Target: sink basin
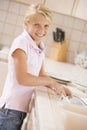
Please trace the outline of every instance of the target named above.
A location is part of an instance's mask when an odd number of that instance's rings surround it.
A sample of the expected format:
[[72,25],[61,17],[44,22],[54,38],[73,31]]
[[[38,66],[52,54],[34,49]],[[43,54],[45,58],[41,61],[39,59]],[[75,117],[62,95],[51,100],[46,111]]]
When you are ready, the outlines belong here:
[[62,130],[87,130],[87,106],[82,106],[81,104],[81,106],[74,104],[67,104],[69,103],[60,102],[60,104],[59,103],[58,101],[58,107],[60,105],[60,110],[58,115],[59,119],[58,121],[61,121],[63,127],[63,125],[66,127]]
[[76,96],[74,96],[70,99],[67,98],[69,97],[62,97],[58,100],[62,100],[61,101],[66,103],[79,105],[86,106],[87,104],[85,100],[83,100],[84,98],[83,99]]

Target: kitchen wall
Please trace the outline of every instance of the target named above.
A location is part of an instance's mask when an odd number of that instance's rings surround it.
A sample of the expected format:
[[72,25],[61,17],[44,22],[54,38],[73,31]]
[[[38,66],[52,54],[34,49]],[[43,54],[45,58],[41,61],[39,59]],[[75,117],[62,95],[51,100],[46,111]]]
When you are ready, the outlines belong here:
[[[52,32],[56,30],[54,29],[57,27],[61,28],[65,31],[66,37],[66,41],[68,45],[67,60],[67,62],[73,63],[74,61],[75,54],[76,52],[79,53],[84,51],[87,52],[87,21],[82,20],[72,17],[53,12],[53,23],[51,27],[48,35],[46,39],[45,37],[46,51],[46,56],[49,57],[51,45],[53,43],[53,39]],[[0,0],[0,46],[3,45],[10,47],[13,39],[20,34],[23,30],[23,18],[26,10],[28,6],[27,4],[22,4],[24,3],[17,2],[13,0]]]

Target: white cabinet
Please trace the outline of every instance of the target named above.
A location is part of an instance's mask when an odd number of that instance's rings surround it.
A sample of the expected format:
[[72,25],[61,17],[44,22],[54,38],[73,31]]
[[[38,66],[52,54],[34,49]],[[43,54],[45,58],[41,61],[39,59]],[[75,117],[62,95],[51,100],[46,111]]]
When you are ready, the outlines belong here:
[[75,0],[46,0],[45,3],[45,5],[51,9],[52,10],[56,12],[63,13],[64,14],[71,15],[73,8],[73,7]]
[[17,1],[21,3],[28,4],[40,4],[44,2],[43,0],[15,0],[13,1]]
[[76,1],[73,11],[72,15],[79,18],[86,20],[87,20],[87,12],[86,14],[87,10],[87,0],[76,0]]
[[46,0],[45,3],[45,5],[51,9],[53,11],[68,15],[74,16],[78,18],[80,18],[84,20],[87,20],[87,12],[86,14],[87,10],[87,0]]

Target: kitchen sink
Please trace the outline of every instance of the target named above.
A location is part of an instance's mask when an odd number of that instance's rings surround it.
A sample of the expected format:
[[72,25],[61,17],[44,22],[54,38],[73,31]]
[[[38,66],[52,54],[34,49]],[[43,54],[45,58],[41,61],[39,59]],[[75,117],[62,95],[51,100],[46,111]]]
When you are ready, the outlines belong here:
[[71,85],[67,85],[66,87],[71,90],[72,94],[73,94],[72,98],[68,99],[70,98],[62,96],[58,98],[58,101],[65,102],[66,103],[79,105],[86,106],[87,104],[87,93],[83,93],[85,92],[81,90],[76,87],[77,86]]
[[[60,101],[65,103],[69,103],[70,104],[82,105],[82,106],[86,106],[87,105],[87,101],[84,98],[83,99],[77,96],[73,96],[72,98],[69,99],[68,97],[60,97],[60,98],[58,98],[58,101]],[[84,100],[83,99],[84,99]]]

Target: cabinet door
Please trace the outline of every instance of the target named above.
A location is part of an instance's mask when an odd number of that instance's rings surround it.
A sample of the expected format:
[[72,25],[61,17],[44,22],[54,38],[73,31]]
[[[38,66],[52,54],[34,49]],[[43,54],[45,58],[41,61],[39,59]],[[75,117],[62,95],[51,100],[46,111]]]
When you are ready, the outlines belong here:
[[87,20],[87,0],[77,0],[77,1],[74,7],[73,14],[72,15],[79,18],[86,20]]
[[53,11],[65,14],[71,15],[72,13],[72,11],[74,3],[75,0],[46,0],[45,5],[51,9]]
[[42,0],[14,0],[25,4],[41,4],[45,1]]

